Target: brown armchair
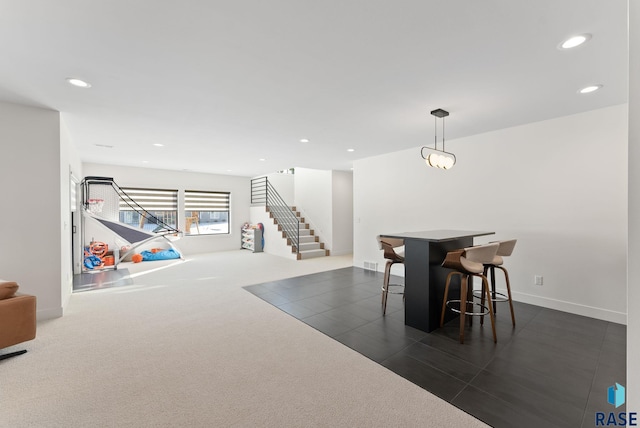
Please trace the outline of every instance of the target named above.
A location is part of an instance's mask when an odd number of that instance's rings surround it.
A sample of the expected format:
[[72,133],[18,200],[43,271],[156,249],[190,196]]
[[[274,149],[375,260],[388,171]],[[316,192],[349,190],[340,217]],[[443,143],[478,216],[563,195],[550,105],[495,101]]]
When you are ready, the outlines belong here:
[[[31,295],[21,294],[15,294],[19,286],[14,282],[0,280],[0,349],[1,349],[34,339],[36,334],[36,297]],[[26,349],[5,354],[0,354],[0,360],[27,353]]]

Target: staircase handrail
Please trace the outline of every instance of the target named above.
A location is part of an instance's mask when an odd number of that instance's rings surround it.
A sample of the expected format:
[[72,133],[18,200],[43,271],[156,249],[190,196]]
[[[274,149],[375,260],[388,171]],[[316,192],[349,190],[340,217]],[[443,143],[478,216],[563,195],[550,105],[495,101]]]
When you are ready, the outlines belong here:
[[270,212],[274,212],[274,217],[282,228],[286,236],[291,242],[296,254],[300,252],[299,241],[300,243],[299,235],[300,223],[298,218],[293,212],[290,206],[286,204],[286,203],[280,195],[267,179],[266,182],[266,205]]

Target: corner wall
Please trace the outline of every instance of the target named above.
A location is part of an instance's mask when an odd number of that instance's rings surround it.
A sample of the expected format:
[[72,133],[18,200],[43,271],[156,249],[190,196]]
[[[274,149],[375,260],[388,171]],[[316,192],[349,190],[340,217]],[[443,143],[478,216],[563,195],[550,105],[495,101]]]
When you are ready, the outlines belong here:
[[327,249],[331,250],[333,245],[333,236],[332,232],[333,228],[332,187],[332,172],[329,170],[319,170],[295,167],[295,205],[302,215],[314,230]]
[[62,316],[62,292],[61,279],[63,275],[61,249],[61,209],[60,114],[56,111],[0,102],[0,139],[5,147],[5,153],[0,162],[0,181],[3,191],[3,208],[0,212],[0,234],[2,241],[0,248],[0,278],[17,281],[20,287],[19,292],[36,295],[38,320]]
[[636,304],[640,301],[640,262],[640,204],[640,171],[638,167],[640,163],[640,123],[637,119],[640,115],[640,54],[640,4],[636,1],[629,1],[629,94],[629,117],[636,119],[629,122],[628,149],[629,184],[628,201],[629,229],[628,234],[628,276],[627,291],[628,313],[627,336],[627,384],[628,398],[626,407],[628,411],[640,412],[640,372],[634,364],[640,359],[640,312]]
[[353,175],[351,172],[334,170],[332,173],[332,218],[333,218],[331,255],[339,255],[352,254],[353,250]]
[[[420,147],[356,161],[354,177],[354,266],[363,266],[363,261],[376,261],[382,270],[384,260],[374,237],[381,233],[444,229],[496,231],[495,235],[478,239],[476,244],[499,239],[518,238],[518,244],[508,263],[515,300],[626,324],[627,168],[627,105],[620,105],[584,113],[449,141],[446,148],[456,154],[458,162],[452,170],[445,171],[427,167],[420,156]],[[534,275],[543,275],[544,286],[533,285]]]
[[[72,242],[75,238],[75,245],[79,245],[78,235],[79,237],[78,218],[76,214],[76,233],[72,236],[73,226],[71,212],[71,187],[72,183],[71,178],[72,174],[79,181],[82,175],[81,161],[65,124],[63,115],[61,115],[60,126],[60,175],[59,179],[60,189],[60,209],[61,217],[60,234],[61,276],[60,280],[61,288],[61,302],[63,310],[65,309],[73,290],[73,276],[74,270],[72,258]],[[77,250],[75,263],[79,265],[81,263],[78,259],[81,257],[81,253]]]

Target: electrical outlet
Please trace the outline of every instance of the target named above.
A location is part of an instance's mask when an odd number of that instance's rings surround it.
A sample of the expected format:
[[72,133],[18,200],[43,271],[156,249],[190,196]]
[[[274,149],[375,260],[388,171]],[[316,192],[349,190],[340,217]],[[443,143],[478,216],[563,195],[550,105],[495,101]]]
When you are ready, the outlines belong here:
[[544,285],[543,284],[543,276],[537,275],[535,275],[534,278],[534,284],[540,286]]

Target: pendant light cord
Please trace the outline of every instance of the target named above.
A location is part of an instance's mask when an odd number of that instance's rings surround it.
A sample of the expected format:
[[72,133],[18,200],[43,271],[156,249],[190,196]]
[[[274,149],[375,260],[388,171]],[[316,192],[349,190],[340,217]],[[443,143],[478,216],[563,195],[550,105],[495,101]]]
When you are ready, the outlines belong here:
[[437,118],[434,114],[434,149],[437,150]]
[[443,116],[442,120],[443,124],[442,123],[443,133],[443,140],[442,142],[443,152],[446,151],[445,148],[445,119]]
[[[437,150],[437,118],[434,114],[434,149]],[[443,130],[442,143],[442,151],[446,151],[445,148],[445,119],[446,118],[442,117],[442,126]]]

